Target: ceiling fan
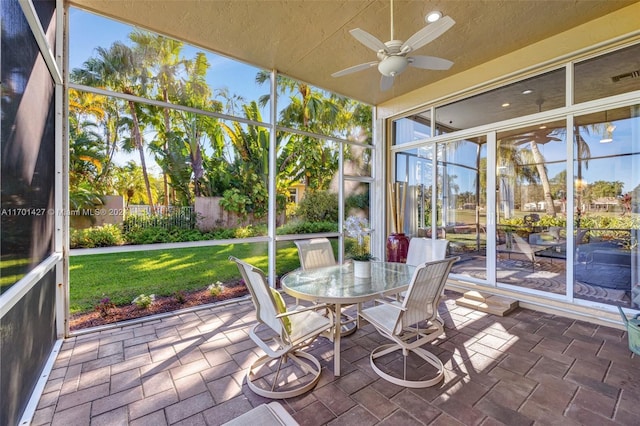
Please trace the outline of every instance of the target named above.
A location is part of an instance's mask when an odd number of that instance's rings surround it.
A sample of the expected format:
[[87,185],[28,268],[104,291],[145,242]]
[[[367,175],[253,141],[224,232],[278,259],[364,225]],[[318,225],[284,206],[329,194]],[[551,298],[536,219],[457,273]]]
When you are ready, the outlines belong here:
[[390,1],[391,16],[391,40],[384,43],[374,36],[359,28],[350,30],[351,35],[364,45],[377,53],[378,60],[356,65],[334,73],[331,77],[339,77],[376,66],[381,74],[380,89],[384,91],[389,89],[393,85],[394,77],[402,73],[409,66],[423,69],[438,70],[447,70],[453,65],[452,61],[436,57],[419,55],[413,56],[407,55],[434,40],[445,32],[456,23],[452,18],[445,16],[421,29],[404,42],[394,39],[393,6],[393,0]]

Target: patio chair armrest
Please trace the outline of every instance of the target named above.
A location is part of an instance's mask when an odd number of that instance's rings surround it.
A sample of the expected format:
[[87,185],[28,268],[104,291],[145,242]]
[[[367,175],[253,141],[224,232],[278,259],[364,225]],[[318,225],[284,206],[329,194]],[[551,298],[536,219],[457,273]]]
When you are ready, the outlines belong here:
[[314,305],[302,308],[289,311],[276,315],[277,318],[280,318],[304,312],[313,310],[313,311],[324,308],[327,309],[329,308],[329,305],[325,304],[316,304],[318,305]]

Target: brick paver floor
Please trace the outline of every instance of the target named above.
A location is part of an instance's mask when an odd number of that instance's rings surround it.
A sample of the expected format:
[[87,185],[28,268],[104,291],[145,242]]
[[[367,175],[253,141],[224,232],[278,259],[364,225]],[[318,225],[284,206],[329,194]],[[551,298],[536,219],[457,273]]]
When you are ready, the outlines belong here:
[[[320,381],[313,392],[280,402],[301,425],[336,425],[505,424],[509,425],[552,424],[637,425],[640,417],[640,359],[629,351],[624,331],[520,308],[506,317],[498,317],[455,306],[454,298],[460,295],[447,291],[447,297],[441,306],[441,314],[446,323],[446,335],[429,347],[446,364],[445,380],[433,388],[410,389],[393,385],[378,377],[369,366],[369,350],[386,341],[368,324],[354,334],[342,340],[342,376],[333,376],[332,343],[321,337],[309,350],[321,360],[323,370]],[[254,311],[250,301],[246,301],[178,314],[166,318],[75,336],[64,342],[34,416],[32,425],[219,425],[266,401],[249,390],[243,380],[245,367],[260,353],[248,336],[248,325],[254,321]]]

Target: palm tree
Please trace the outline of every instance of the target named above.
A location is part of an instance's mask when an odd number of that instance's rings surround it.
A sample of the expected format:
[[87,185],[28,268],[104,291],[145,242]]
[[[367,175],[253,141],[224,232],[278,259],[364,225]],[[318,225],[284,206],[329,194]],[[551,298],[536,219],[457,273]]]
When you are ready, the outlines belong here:
[[[163,101],[168,103],[171,98],[175,98],[180,89],[181,82],[178,78],[185,64],[185,60],[181,58],[183,43],[175,40],[143,31],[136,30],[128,36],[135,44],[134,50],[141,59],[143,66],[150,70],[152,80],[156,85],[159,97]],[[165,107],[163,111],[164,132],[162,132],[164,154],[168,153],[171,129],[170,109]],[[168,207],[169,197],[167,172],[163,169],[164,197],[165,207]]]
[[[500,205],[499,211],[503,213],[506,218],[510,218],[512,215],[515,194],[513,193],[517,180],[522,180],[532,183],[537,181],[537,176],[535,170],[531,165],[533,161],[530,154],[530,151],[519,149],[515,143],[508,139],[498,141],[497,152],[497,176],[500,191],[498,201]],[[486,186],[486,168],[481,165],[480,168],[481,173],[485,173],[485,176],[480,176],[482,181]],[[486,157],[480,161],[486,164]]]
[[118,193],[124,197],[125,201],[125,207],[128,207],[131,202],[143,198],[146,188],[141,166],[139,166],[132,161],[129,161],[124,167],[116,167],[115,180],[115,187]]
[[543,189],[543,194],[546,214],[554,217],[556,216],[550,184],[545,164],[546,161],[539,148],[539,144],[546,144],[552,142],[561,142],[565,139],[561,137],[565,130],[563,129],[539,129],[532,131],[515,135],[505,139],[505,142],[512,144],[514,147],[522,145],[528,145],[531,156],[531,161],[527,164],[533,164],[537,172],[537,176]]
[[[190,164],[193,172],[194,188],[194,196],[201,196],[200,183],[205,173],[204,167],[203,140],[208,139],[212,141],[219,139],[220,131],[217,119],[207,116],[197,116],[193,114],[184,113],[180,115],[183,119],[182,126],[185,141],[188,149]],[[195,58],[186,63],[186,74],[187,78],[180,94],[181,103],[199,109],[219,112],[223,109],[219,102],[212,100],[212,92],[206,80],[206,73],[210,66],[206,56],[203,52],[198,52]]]
[[[289,103],[280,113],[279,124],[286,127],[301,129],[318,134],[334,135],[345,134],[354,129],[366,129],[370,123],[370,108],[368,115],[363,112],[368,108],[359,108],[360,104],[343,97],[323,92],[304,83],[278,74],[277,87],[279,95],[289,95]],[[295,161],[300,169],[294,179],[304,183],[310,190],[323,190],[327,188],[338,167],[338,149],[334,144],[304,136],[291,136],[286,147],[286,154],[283,158],[282,166],[286,166]],[[271,79],[268,71],[260,71],[256,77],[257,84],[263,84]],[[371,135],[354,132],[346,135],[353,138],[366,139]],[[265,106],[270,100],[269,94],[259,98],[260,106]],[[317,164],[324,164],[321,169]],[[360,124],[359,120],[367,120]]]
[[70,90],[69,95],[69,189],[70,206],[74,209],[92,209],[102,204],[103,186],[100,181],[105,163],[108,163],[104,149],[105,143],[99,130],[99,126],[96,121],[104,118],[104,111],[97,106],[96,97],[91,94]]
[[[89,59],[83,63],[81,68],[73,70],[71,74],[72,81],[92,86],[105,87],[117,92],[144,97],[147,87],[148,76],[132,49],[121,42],[114,42],[110,48],[96,47],[97,56]],[[132,100],[126,100],[130,116],[130,129],[135,148],[138,150],[145,184],[148,203],[154,209],[153,199],[146,164],[143,141],[137,106]]]
[[[231,165],[231,172],[237,176],[236,183],[241,191],[251,199],[252,203],[251,210],[256,217],[262,217],[267,211],[269,158],[268,154],[269,150],[270,133],[267,129],[255,126],[245,126],[237,121],[230,126],[221,122],[222,127],[234,148],[235,158]],[[261,115],[257,103],[254,101],[244,107],[245,118],[261,122]],[[278,182],[277,177],[273,177]]]
[[[120,144],[119,136],[123,122],[120,117],[121,106],[117,99],[109,99],[105,96],[73,89],[69,89],[68,94],[69,98],[70,144],[73,148],[76,136],[81,134],[79,128],[88,129],[93,136],[100,139],[101,163],[100,167],[101,171],[94,179],[94,186],[102,188],[108,193],[111,187],[110,180],[112,176],[111,169],[113,157]],[[69,161],[75,161],[72,155]]]

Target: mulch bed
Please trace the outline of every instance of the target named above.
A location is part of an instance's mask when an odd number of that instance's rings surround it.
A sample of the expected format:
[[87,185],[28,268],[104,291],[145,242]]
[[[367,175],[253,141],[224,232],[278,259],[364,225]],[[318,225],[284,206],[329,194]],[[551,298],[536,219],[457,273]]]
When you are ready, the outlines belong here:
[[73,331],[93,327],[134,319],[156,314],[175,311],[181,309],[240,297],[249,293],[243,281],[239,281],[231,283],[225,283],[223,291],[217,296],[211,296],[210,292],[206,289],[188,292],[183,292],[181,297],[171,296],[160,297],[156,296],[155,300],[147,309],[142,309],[133,304],[119,306],[109,309],[108,315],[103,317],[98,311],[93,311],[75,314],[70,317],[70,329]]

